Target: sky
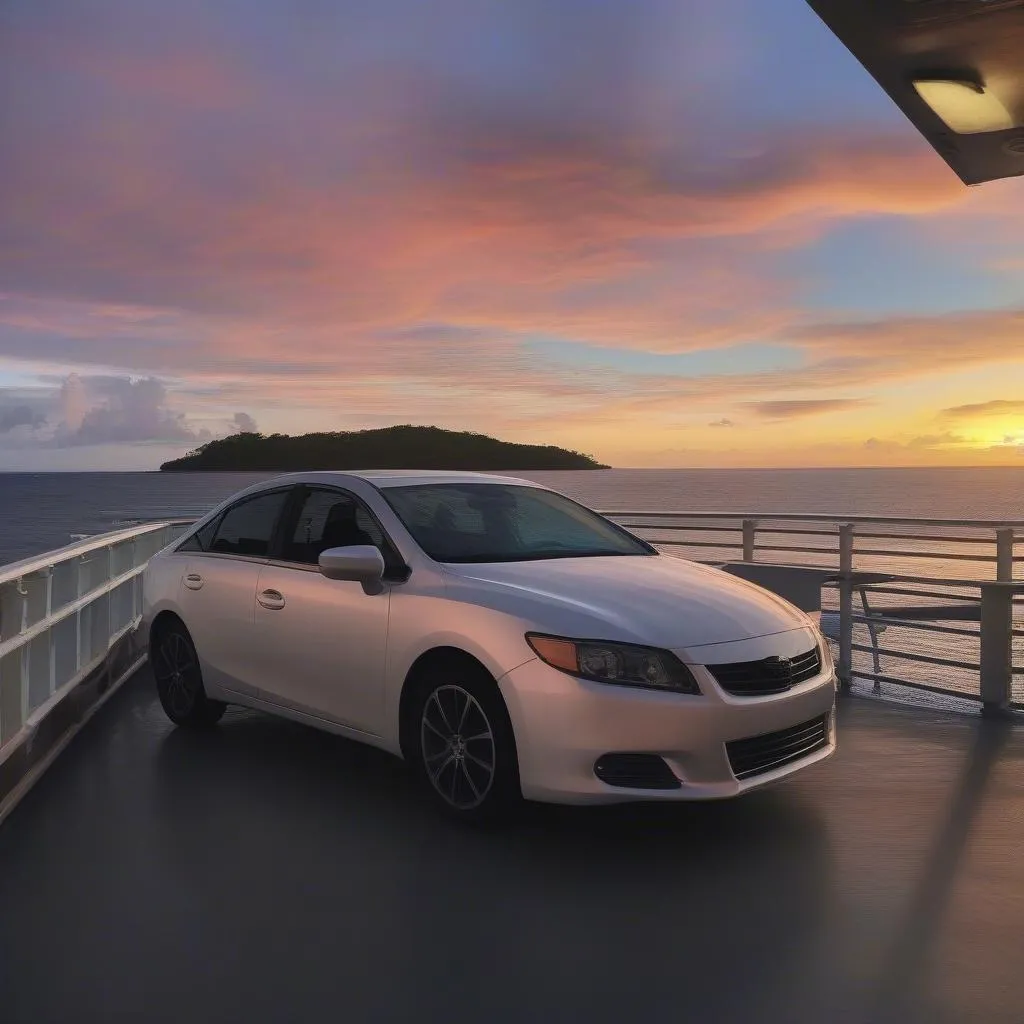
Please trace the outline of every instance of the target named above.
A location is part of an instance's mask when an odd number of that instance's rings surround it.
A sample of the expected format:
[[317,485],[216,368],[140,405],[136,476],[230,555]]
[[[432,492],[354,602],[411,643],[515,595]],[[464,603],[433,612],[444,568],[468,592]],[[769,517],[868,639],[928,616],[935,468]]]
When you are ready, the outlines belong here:
[[7,0],[0,8],[0,470],[149,469],[212,438],[243,430],[294,433],[420,423],[581,450],[617,467],[1024,465],[1024,177],[965,188],[802,0],[178,0]]

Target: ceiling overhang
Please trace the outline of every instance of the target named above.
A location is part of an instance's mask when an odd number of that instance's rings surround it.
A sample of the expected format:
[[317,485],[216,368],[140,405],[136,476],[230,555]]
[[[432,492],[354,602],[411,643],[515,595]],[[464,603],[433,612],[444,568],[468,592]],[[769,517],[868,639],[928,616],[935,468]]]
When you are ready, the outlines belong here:
[[[973,184],[1024,174],[1024,0],[807,0],[812,8],[880,85],[964,183]],[[957,101],[957,88],[962,90],[962,110],[940,114],[921,96]],[[915,82],[940,83],[938,90],[915,86]],[[962,116],[967,109],[968,130]]]

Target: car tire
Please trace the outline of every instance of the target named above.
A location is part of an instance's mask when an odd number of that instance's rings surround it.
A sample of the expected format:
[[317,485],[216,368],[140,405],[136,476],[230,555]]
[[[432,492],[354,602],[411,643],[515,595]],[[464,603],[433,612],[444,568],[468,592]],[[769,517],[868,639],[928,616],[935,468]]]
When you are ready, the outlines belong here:
[[223,702],[212,700],[207,696],[195,647],[185,626],[179,622],[171,622],[155,630],[151,638],[149,656],[160,702],[169,719],[176,725],[186,727],[208,727],[218,722],[227,708]]
[[432,666],[419,678],[410,723],[411,754],[419,777],[436,804],[449,815],[467,823],[480,824],[508,818],[522,802],[515,739],[507,709],[493,678],[480,666],[467,659],[455,659]]

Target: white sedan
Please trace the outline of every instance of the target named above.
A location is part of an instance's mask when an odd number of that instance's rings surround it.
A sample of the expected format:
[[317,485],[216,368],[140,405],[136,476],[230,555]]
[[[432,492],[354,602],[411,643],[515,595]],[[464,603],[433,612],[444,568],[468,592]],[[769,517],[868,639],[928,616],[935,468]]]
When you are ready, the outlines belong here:
[[567,803],[725,798],[771,783],[826,757],[834,751],[835,676],[827,645],[808,616],[775,595],[714,569],[658,552],[655,548],[559,493],[524,480],[471,473],[325,472],[288,475],[251,487],[221,505],[149,562],[144,581],[144,615],[159,697],[168,716],[180,726],[206,726],[218,721],[228,703],[254,707],[383,748],[410,761],[444,808],[465,818],[487,818],[522,798]]

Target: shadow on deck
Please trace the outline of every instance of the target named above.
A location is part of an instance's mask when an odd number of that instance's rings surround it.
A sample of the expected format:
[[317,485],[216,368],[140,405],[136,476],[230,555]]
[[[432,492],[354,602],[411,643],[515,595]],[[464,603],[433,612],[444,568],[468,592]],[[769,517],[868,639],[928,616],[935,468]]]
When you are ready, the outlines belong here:
[[656,1022],[1019,1022],[1024,1016],[1019,953],[1024,907],[1024,729],[853,699],[840,704],[840,754],[775,790],[723,804],[583,810],[535,806],[505,831],[480,833],[444,822],[414,791],[400,763],[368,748],[252,712],[231,711],[209,735],[175,732],[163,717],[144,669],[97,714],[0,829],[0,1015],[5,1023],[391,1021]]

